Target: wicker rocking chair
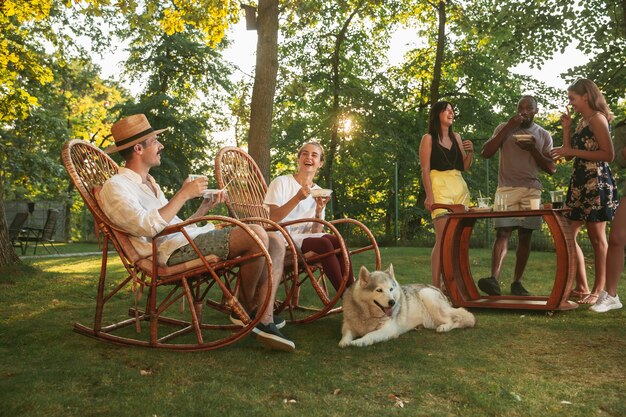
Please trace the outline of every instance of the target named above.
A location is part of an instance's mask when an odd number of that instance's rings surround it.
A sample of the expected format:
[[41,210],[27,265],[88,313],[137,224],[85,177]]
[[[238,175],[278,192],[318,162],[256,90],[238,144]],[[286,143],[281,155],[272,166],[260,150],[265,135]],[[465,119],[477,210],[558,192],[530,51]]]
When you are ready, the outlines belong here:
[[[264,178],[254,160],[242,149],[235,147],[224,147],[218,153],[215,160],[216,172],[219,187],[228,189],[227,205],[231,215],[245,222],[254,222],[262,225],[268,230],[278,230],[285,234],[283,227],[299,223],[321,223],[328,234],[333,234],[339,238],[340,248],[333,252],[322,254],[310,253],[302,254],[290,238],[286,239],[289,253],[298,254],[297,265],[286,267],[283,282],[284,290],[278,290],[275,312],[287,310],[290,321],[297,323],[308,323],[328,314],[340,312],[342,307],[336,306],[347,284],[348,276],[349,256],[366,251],[373,251],[375,268],[379,270],[381,265],[379,248],[373,235],[365,225],[353,219],[341,219],[330,221],[312,218],[286,222],[276,223],[270,220],[269,211],[263,202],[267,191],[267,185]],[[325,274],[319,261],[326,256],[335,256],[340,252],[345,272],[340,286],[336,292]],[[357,249],[349,249],[338,228],[349,230],[357,229],[359,234],[369,243]]]
[[[141,258],[135,250],[126,232],[114,226],[103,212],[98,203],[98,193],[103,183],[118,171],[118,165],[100,149],[89,143],[79,140],[72,140],[65,143],[62,152],[62,159],[72,181],[92,213],[98,228],[103,235],[103,249],[101,269],[97,292],[94,322],[91,327],[76,323],[73,329],[78,333],[113,343],[187,351],[211,350],[232,344],[247,335],[257,324],[260,318],[250,318],[237,298],[241,278],[238,273],[239,265],[254,258],[264,257],[269,277],[272,267],[270,255],[255,233],[243,223],[235,219],[222,216],[207,216],[167,227],[158,236],[181,232],[199,255],[198,259],[174,266],[161,266],[156,263],[156,238],[152,243],[153,257]],[[240,227],[257,243],[259,250],[253,255],[226,260],[213,256],[203,257],[183,227],[199,221],[218,222],[217,227]],[[113,244],[126,271],[126,278],[107,272],[107,258],[109,243]],[[242,327],[232,325],[228,317],[234,311],[246,324]],[[144,312],[137,307],[144,286],[148,289]],[[135,296],[134,305],[129,309],[123,293],[132,291]],[[148,323],[149,331],[140,332],[143,321]],[[269,301],[270,290],[260,309],[264,309]],[[129,318],[119,319],[127,311]]]

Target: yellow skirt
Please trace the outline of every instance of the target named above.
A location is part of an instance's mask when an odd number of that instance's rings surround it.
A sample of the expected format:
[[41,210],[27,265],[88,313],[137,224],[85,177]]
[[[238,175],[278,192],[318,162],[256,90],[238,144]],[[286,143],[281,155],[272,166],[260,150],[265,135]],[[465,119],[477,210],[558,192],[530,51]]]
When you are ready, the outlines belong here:
[[[467,184],[463,178],[460,170],[449,170],[445,171],[431,170],[430,177],[434,199],[434,203],[443,204],[462,204],[468,207],[470,200],[470,196]],[[431,214],[433,219],[449,212],[443,209],[435,209]]]

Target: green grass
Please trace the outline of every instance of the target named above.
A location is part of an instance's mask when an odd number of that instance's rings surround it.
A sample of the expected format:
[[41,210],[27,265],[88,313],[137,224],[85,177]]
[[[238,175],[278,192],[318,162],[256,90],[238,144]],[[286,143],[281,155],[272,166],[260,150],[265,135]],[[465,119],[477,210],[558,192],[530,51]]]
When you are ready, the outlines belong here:
[[[626,312],[622,310],[596,315],[584,307],[568,312],[537,312],[476,309],[477,327],[440,334],[427,330],[409,332],[398,339],[364,348],[339,349],[341,315],[330,316],[308,325],[289,325],[283,330],[298,345],[295,354],[268,351],[250,337],[218,351],[185,353],[126,347],[103,343],[71,332],[74,321],[91,322],[100,256],[26,259],[27,266],[0,273],[0,416],[350,416],[626,416],[626,366],[623,359],[626,351]],[[401,283],[430,282],[430,250],[425,248],[382,248],[384,268],[391,261]],[[554,273],[554,253],[532,253],[525,281],[533,293],[549,293]],[[475,278],[488,272],[490,252],[486,250],[471,251]],[[503,277],[509,276],[514,256],[508,256]],[[114,259],[109,266],[123,278],[121,266]],[[125,308],[133,304],[131,295],[126,293]],[[623,282],[619,290],[626,295]],[[356,271],[361,260],[355,259]]]

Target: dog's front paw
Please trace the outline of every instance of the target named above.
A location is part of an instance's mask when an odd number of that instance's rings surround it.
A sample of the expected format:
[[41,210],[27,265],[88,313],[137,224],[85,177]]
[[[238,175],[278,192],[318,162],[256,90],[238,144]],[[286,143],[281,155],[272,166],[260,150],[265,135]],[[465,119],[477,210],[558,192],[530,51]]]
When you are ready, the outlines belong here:
[[352,346],[361,347],[365,347],[371,345],[373,342],[366,338],[362,338],[364,337],[357,339],[352,341],[350,344]]
[[339,341],[338,345],[340,348],[344,348],[350,346],[352,341],[351,339],[347,338],[343,338]]
[[442,333],[443,332],[447,332],[453,329],[454,327],[452,323],[445,323],[440,325],[436,328],[436,332]]

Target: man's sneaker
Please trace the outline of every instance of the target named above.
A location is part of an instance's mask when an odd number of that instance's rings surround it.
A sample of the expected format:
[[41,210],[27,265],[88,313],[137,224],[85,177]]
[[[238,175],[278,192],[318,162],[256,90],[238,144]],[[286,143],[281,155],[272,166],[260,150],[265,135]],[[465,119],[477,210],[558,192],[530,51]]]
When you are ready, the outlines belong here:
[[589,308],[592,311],[599,313],[609,312],[608,311],[622,308],[623,306],[621,303],[617,294],[615,297],[610,296],[606,291],[602,291],[599,296],[598,300],[594,305]]
[[511,293],[512,295],[521,296],[530,296],[531,294],[525,289],[521,283],[522,282],[513,282],[511,285]]
[[478,280],[478,287],[484,292],[489,295],[496,296],[501,296],[501,291],[500,286],[497,280],[493,277],[489,277],[487,278],[483,278]]
[[[229,316],[231,323],[232,323],[238,326],[244,327],[244,324],[237,314],[233,312],[231,312],[230,317]],[[286,324],[286,320],[279,316],[274,315],[276,316],[273,316],[273,321],[276,327],[279,329],[283,328]],[[249,315],[253,318],[256,314],[256,311],[254,311]]]
[[265,324],[259,323],[253,330],[255,336],[259,342],[269,348],[289,352],[293,352],[295,349],[295,345],[292,341],[288,339],[279,331],[274,323]]

